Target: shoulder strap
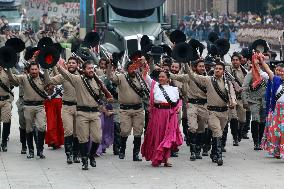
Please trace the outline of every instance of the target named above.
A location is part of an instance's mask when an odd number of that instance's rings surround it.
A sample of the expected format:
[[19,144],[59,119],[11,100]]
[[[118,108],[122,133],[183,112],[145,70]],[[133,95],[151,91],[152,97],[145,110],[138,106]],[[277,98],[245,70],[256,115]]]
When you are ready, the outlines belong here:
[[87,78],[81,75],[81,78],[85,87],[89,93],[93,98],[99,105],[102,105],[103,103],[100,98],[99,95],[98,96],[92,88],[90,84],[87,80]]
[[198,88],[206,94],[207,92],[207,91],[206,87],[205,87],[201,85],[194,79],[193,80],[194,82]]
[[228,103],[229,101],[229,97],[227,93],[223,93],[220,88],[216,80],[212,77],[211,76],[211,81],[215,90],[219,96],[224,102]]
[[28,80],[31,86],[38,95],[45,99],[47,98],[47,95],[44,91],[40,90],[33,80],[28,74],[27,76]]
[[173,106],[176,106],[176,103],[172,102],[170,98],[166,92],[162,85],[158,84],[160,85],[158,85],[160,89],[161,90],[163,95],[167,101],[167,102]]
[[0,87],[4,90],[10,94],[14,97],[14,95],[10,88],[3,83],[0,77]]
[[60,95],[62,97],[63,96],[62,91],[63,90],[61,86],[60,88],[57,88],[56,87],[55,92],[51,97],[51,99],[53,99],[57,96]]
[[131,80],[128,74],[124,74],[127,81],[129,85],[137,94],[138,95],[139,95],[142,99],[144,95],[142,90],[137,87],[133,82],[132,79]]
[[276,94],[275,99],[275,101],[279,100],[284,93],[284,87],[282,84],[282,88],[280,92]]

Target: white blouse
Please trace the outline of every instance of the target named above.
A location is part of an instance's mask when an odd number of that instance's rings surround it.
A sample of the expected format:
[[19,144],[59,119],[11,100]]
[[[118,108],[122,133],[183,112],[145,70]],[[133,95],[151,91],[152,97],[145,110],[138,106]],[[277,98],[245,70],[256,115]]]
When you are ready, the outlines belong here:
[[[276,101],[279,102],[284,103],[284,94]],[[282,89],[282,85],[280,85],[276,93],[277,95]]]
[[[168,95],[172,102],[177,102],[179,99],[179,92],[178,87],[176,87],[168,85],[163,85],[163,87]],[[156,82],[154,88],[154,102],[157,103],[167,103],[167,101],[164,96],[160,88],[159,89],[159,84],[160,83]],[[146,80],[147,83],[151,88],[152,80],[149,75],[147,75]]]

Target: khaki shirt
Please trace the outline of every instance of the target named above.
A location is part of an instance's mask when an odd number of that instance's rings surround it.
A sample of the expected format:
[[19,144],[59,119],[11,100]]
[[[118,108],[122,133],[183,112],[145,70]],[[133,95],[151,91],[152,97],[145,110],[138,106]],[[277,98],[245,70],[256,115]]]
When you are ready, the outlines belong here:
[[[22,86],[23,88],[24,98],[23,96],[24,101],[43,101],[44,99],[34,90],[30,84],[28,79],[28,75],[25,74],[19,75],[12,74],[11,69],[8,69],[8,73],[9,79],[17,84]],[[44,91],[45,84],[39,76],[35,78],[32,78],[34,82],[41,91]]]
[[[8,75],[5,70],[2,69],[0,72],[0,76],[2,83],[8,87],[10,90],[11,84],[12,83],[10,83]],[[1,87],[0,88],[0,96],[6,96],[11,94],[6,91]]]
[[175,80],[179,81],[187,85],[187,95],[188,99],[206,99],[207,97],[206,93],[203,92],[189,76],[188,74],[170,74],[170,77]]
[[[59,73],[63,76],[64,79],[71,83],[75,90],[77,101],[77,105],[80,106],[96,107],[100,106],[98,104],[90,94],[88,90],[86,88],[80,75],[76,75],[71,73],[67,70],[61,67],[58,68]],[[89,81],[90,85],[96,94],[98,95],[100,94],[100,90],[98,85],[96,81],[92,78],[93,79],[89,79]]]
[[[228,103],[227,103],[219,96],[214,87],[211,80],[213,76],[208,76],[198,75],[192,72],[194,71],[190,70],[188,74],[190,78],[194,79],[199,83],[207,88],[207,102],[208,106],[212,106],[223,107],[228,105]],[[236,102],[236,97],[234,89],[230,81],[229,84],[229,92],[230,90],[229,98],[231,98],[233,102]],[[214,78],[216,79],[220,89],[224,94],[225,92],[225,83],[223,79],[224,78],[218,78],[220,79]]]
[[67,80],[60,74],[53,77],[50,77],[47,69],[46,71],[45,69],[44,74],[45,80],[47,84],[58,85],[62,85],[62,86],[64,90],[62,98],[64,101],[77,102],[76,96],[76,92],[75,89],[71,83]]
[[[118,92],[118,99],[121,104],[137,104],[142,103],[142,101],[140,97],[132,88],[128,83],[126,79],[124,74],[116,74],[112,72],[111,73],[107,73],[107,77],[117,84]],[[138,79],[135,77],[133,80],[134,85],[138,86],[136,87],[140,89],[141,89],[141,85]]]

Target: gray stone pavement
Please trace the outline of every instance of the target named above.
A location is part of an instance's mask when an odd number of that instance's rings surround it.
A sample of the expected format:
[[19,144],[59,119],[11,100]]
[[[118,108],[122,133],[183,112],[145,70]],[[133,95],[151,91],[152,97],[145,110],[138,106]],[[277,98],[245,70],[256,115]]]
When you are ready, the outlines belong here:
[[124,160],[119,160],[117,156],[113,156],[110,148],[103,157],[97,158],[97,168],[91,168],[87,171],[81,171],[81,164],[77,164],[67,165],[63,148],[57,150],[45,149],[46,159],[42,160],[36,158],[31,160],[27,159],[25,155],[20,155],[20,148],[17,110],[14,103],[13,108],[12,128],[10,138],[8,145],[8,153],[0,152],[0,189],[25,189],[29,188],[34,189],[48,189],[52,188],[57,189],[109,189],[113,188],[122,189],[189,189],[197,188],[201,189],[210,188],[210,189],[225,188],[229,189],[234,188],[239,189],[256,188],[260,189],[269,188],[279,188],[284,187],[284,161],[266,157],[263,151],[259,152],[253,151],[252,139],[241,141],[240,147],[232,147],[232,137],[228,133],[227,153],[224,153],[224,164],[221,168],[212,163],[209,157],[205,157],[201,160],[193,162],[189,161],[189,148],[184,144],[181,148],[178,158],[171,158],[170,162],[174,164],[172,168],[159,167],[155,168],[151,167],[150,162],[143,161],[137,162],[132,162],[132,138],[129,139],[126,157]]

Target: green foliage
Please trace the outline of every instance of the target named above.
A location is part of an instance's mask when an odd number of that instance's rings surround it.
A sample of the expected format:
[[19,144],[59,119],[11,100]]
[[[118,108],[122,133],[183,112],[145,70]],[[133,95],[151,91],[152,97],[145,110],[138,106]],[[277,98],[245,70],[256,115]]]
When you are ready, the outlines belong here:
[[272,14],[277,14],[284,15],[284,0],[267,0],[269,5],[271,6],[271,9],[270,10]]

